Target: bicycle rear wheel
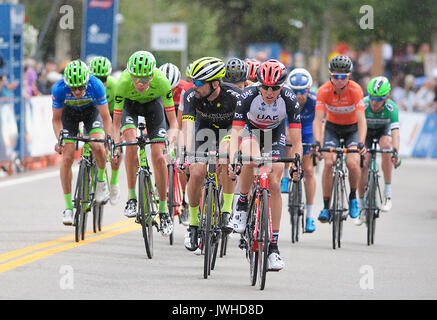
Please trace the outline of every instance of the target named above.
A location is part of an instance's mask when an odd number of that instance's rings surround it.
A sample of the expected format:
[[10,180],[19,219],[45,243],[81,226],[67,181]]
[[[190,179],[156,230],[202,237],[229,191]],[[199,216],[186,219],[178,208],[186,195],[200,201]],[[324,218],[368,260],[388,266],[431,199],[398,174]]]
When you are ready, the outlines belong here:
[[[175,189],[176,187],[174,181],[175,183],[174,175],[177,174],[174,169],[174,165],[169,163],[168,168],[168,191],[167,200],[170,217],[172,221],[173,224],[174,222],[174,217],[176,208],[175,199]],[[174,239],[174,228],[172,232],[169,236],[169,241],[170,245],[173,245]]]
[[262,197],[260,207],[260,217],[258,233],[258,266],[259,286],[260,290],[264,290],[266,281],[266,277],[268,260],[268,251],[270,239],[269,220],[269,200],[268,193],[265,188],[262,192]]
[[138,203],[139,217],[140,223],[142,227],[142,231],[146,252],[149,259],[152,259],[153,255],[153,221],[151,209],[150,198],[150,187],[148,179],[144,171],[139,171],[139,199]]

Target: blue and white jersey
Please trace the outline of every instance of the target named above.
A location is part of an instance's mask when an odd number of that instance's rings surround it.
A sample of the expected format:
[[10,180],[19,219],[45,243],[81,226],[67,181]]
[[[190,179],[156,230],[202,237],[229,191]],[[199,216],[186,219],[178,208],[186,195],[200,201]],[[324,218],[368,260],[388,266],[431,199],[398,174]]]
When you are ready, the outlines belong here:
[[94,76],[90,74],[85,94],[79,99],[76,99],[72,93],[69,88],[65,83],[63,79],[56,82],[52,89],[52,107],[56,109],[60,109],[65,105],[73,109],[78,110],[82,110],[90,106],[96,105],[101,106],[107,104],[106,94],[106,90],[101,80]]
[[305,135],[313,134],[313,130],[312,126],[315,115],[316,98],[316,94],[314,92],[310,91],[307,97],[307,100],[300,113],[301,117],[302,131],[302,136]]

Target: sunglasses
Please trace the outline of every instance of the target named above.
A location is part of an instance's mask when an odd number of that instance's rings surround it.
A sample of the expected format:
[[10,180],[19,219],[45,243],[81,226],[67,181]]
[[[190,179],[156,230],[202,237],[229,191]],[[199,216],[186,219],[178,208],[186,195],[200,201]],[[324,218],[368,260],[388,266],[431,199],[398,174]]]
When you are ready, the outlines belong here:
[[85,91],[87,87],[86,85],[82,85],[84,86],[73,87],[69,87],[69,88],[71,92],[80,91]]
[[203,81],[193,80],[193,82],[196,87],[200,87],[204,85],[206,82]]
[[307,93],[308,91],[308,89],[304,89],[300,90],[293,89],[293,90],[296,95],[300,94],[298,95],[303,95]]
[[331,74],[332,77],[336,80],[344,80],[349,76],[349,72],[348,74]]
[[139,83],[144,84],[148,83],[152,80],[152,76],[144,77],[139,77],[131,76],[132,81],[137,84]]
[[369,94],[369,99],[373,101],[379,102],[385,100],[387,96],[387,95],[379,97],[374,96],[370,95]]
[[278,85],[274,86],[270,86],[262,84],[261,87],[263,89],[267,91],[270,88],[274,91],[280,90],[282,86]]

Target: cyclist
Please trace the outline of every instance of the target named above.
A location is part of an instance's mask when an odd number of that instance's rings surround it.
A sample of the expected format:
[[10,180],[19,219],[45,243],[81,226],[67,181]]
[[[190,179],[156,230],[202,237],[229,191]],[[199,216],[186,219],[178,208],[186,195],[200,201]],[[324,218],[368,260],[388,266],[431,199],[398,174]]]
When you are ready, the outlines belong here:
[[[384,198],[381,210],[387,212],[392,208],[391,195],[392,166],[396,167],[400,165],[400,158],[398,154],[400,143],[398,106],[389,98],[391,87],[389,80],[385,77],[381,76],[371,79],[367,88],[368,96],[364,98],[366,120],[368,128],[366,140],[366,147],[370,149],[373,139],[378,138],[380,149],[389,149],[393,148],[396,152],[392,155],[388,154],[382,154],[382,169],[384,176],[385,185],[384,190]],[[367,181],[367,174],[370,155],[367,155],[364,163],[359,186],[359,204],[362,209],[364,206],[364,199],[365,188]],[[362,224],[362,220],[357,224]]]
[[243,91],[246,86],[246,82],[248,78],[248,66],[244,61],[237,58],[232,58],[227,61],[226,66],[226,73],[223,79],[224,82],[231,83],[237,86]]
[[[302,156],[301,125],[299,107],[299,103],[296,96],[291,89],[283,87],[288,75],[284,65],[277,60],[272,59],[262,63],[257,71],[257,79],[260,85],[247,87],[241,94],[234,117],[231,140],[230,154],[232,159],[239,148],[244,156],[261,156],[260,148],[264,148],[264,152],[271,152],[273,157],[286,157],[286,127],[293,145],[292,150],[293,154],[298,153]],[[269,249],[268,263],[269,269],[278,271],[285,267],[278,248],[278,241],[282,208],[282,200],[280,188],[281,177],[284,167],[284,163],[272,163],[272,171],[269,175],[269,190],[271,197],[272,227],[273,236]],[[240,176],[240,196],[237,202],[236,211],[233,218],[235,232],[242,233],[246,227],[248,211],[248,195],[253,182],[253,164],[245,165],[242,168]],[[234,178],[233,168],[230,164],[228,167],[229,175]],[[288,125],[286,122],[286,114],[288,118]],[[235,163],[233,158],[230,163]]]
[[[184,96],[184,108],[182,122],[182,129],[187,151],[193,150],[200,151],[217,150],[221,153],[227,153],[229,145],[230,136],[228,132],[231,128],[235,110],[241,90],[237,87],[226,83],[222,83],[221,79],[225,76],[225,65],[222,60],[214,57],[203,57],[192,63],[191,74],[194,86],[187,91]],[[191,251],[196,251],[198,247],[199,206],[202,186],[206,172],[206,166],[202,159],[194,159],[195,163],[191,163],[189,170],[190,176],[187,187],[189,203],[190,219],[188,233],[185,238],[185,247]],[[223,188],[223,205],[221,209],[221,227],[224,232],[232,232],[233,228],[231,221],[232,206],[235,183],[227,176],[227,165],[220,167],[221,184]],[[194,148],[192,147],[193,131],[195,135]]]
[[[168,80],[156,66],[155,58],[149,51],[137,51],[131,55],[127,64],[127,68],[123,71],[117,83],[114,112],[114,136],[115,143],[121,142],[120,131],[122,131],[124,140],[135,143],[137,135],[138,116],[144,116],[146,123],[146,127],[150,140],[162,139],[166,137],[167,133],[164,110],[170,125],[168,136],[171,146],[176,139],[177,131],[177,123],[170,84]],[[165,143],[156,143],[151,145],[151,155],[155,176],[155,182],[159,197],[160,230],[164,236],[171,234],[173,227],[169,214],[167,203],[167,190],[168,176],[155,173],[167,171],[167,164],[164,155]],[[135,217],[137,209],[137,199],[135,190],[138,161],[136,146],[127,146],[126,150],[125,163],[129,191],[128,200],[124,212],[127,217]]]
[[[106,134],[112,134],[112,123],[108,108],[105,89],[103,83],[95,77],[89,74],[88,66],[81,60],[74,60],[68,64],[64,71],[64,77],[55,84],[52,89],[52,108],[53,112],[52,123],[55,135],[58,136],[62,129],[67,130],[70,136],[76,136],[79,131],[79,123],[83,122],[86,130],[90,137],[97,139],[104,139]],[[75,142],[70,140],[64,140],[64,144],[59,148],[57,143],[54,150],[62,155],[62,162],[60,170],[60,175],[66,206],[63,212],[63,221],[64,225],[73,225],[73,208],[71,191],[72,179],[71,167],[74,161]],[[90,143],[93,152],[95,157],[98,169],[96,188],[96,201],[102,203],[107,201],[109,197],[109,191],[105,180],[106,154],[103,144],[99,143]]]
[[[364,111],[363,93],[361,87],[355,82],[350,79],[351,72],[353,67],[352,61],[349,57],[342,55],[337,55],[329,61],[330,80],[318,89],[316,100],[315,118],[313,122],[313,133],[316,146],[315,153],[319,155],[318,150],[321,144],[321,139],[323,128],[323,119],[326,112],[326,121],[324,137],[324,147],[339,147],[339,139],[343,138],[347,148],[360,150],[360,154],[354,153],[347,154],[346,163],[349,174],[350,193],[349,198],[349,215],[354,219],[358,217],[359,213],[356,196],[356,192],[361,173],[360,164],[360,155],[364,155],[366,150],[364,144],[366,135],[367,127]],[[329,205],[332,187],[332,181],[333,167],[336,155],[327,152],[324,156],[325,162],[322,177],[322,183],[324,207],[318,218],[322,223],[328,222],[330,218]]]
[[[106,96],[108,103],[109,111],[112,119],[115,101],[115,89],[117,81],[114,77],[111,76],[112,70],[112,66],[110,61],[107,57],[99,56],[92,59],[89,64],[89,70],[90,74],[95,76],[100,79],[103,83],[105,87],[106,91]],[[118,156],[111,159],[111,170],[110,193],[110,203],[113,205],[117,204],[120,196],[120,188],[118,182],[118,178],[119,168],[121,164],[120,153]]]
[[[311,91],[312,82],[312,75],[305,69],[301,68],[297,68],[292,70],[287,79],[288,81],[288,85],[296,95],[299,101],[302,127],[302,143],[314,144],[313,130],[312,125],[314,119],[316,100],[316,94]],[[305,232],[314,232],[316,228],[314,224],[313,212],[314,204],[314,199],[316,187],[316,180],[314,174],[314,169],[313,162],[310,156],[310,147],[303,147],[303,164],[306,205],[306,221]],[[285,184],[285,192],[288,192],[288,186],[289,180],[287,169],[286,177],[282,178],[285,183],[281,182],[281,190]],[[287,157],[292,157],[291,149],[287,147]],[[291,137],[287,134],[287,141],[290,141]]]

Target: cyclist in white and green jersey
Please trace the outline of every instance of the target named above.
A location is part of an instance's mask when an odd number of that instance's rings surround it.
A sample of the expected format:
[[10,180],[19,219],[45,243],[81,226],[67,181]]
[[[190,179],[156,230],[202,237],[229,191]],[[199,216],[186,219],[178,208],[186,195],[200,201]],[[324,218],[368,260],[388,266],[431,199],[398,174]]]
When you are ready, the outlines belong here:
[[[366,148],[370,148],[373,138],[379,139],[379,145],[381,149],[392,149],[396,151],[392,154],[382,154],[382,169],[385,183],[383,204],[381,210],[388,211],[392,208],[391,195],[392,165],[396,167],[400,165],[401,160],[398,154],[400,142],[399,127],[399,119],[398,108],[394,102],[389,97],[391,86],[387,78],[382,76],[371,79],[367,88],[368,96],[364,98],[365,108],[365,113],[367,124]],[[362,209],[370,155],[367,153],[359,185],[359,204]],[[359,225],[361,221],[357,221]]]
[[[111,76],[112,70],[112,66],[110,61],[107,57],[99,56],[92,59],[89,63],[89,72],[93,75],[100,79],[103,83],[105,87],[106,91],[106,97],[108,102],[108,106],[111,117],[113,120],[113,113],[115,101],[115,88],[117,81],[114,77]],[[118,177],[119,169],[121,162],[121,155],[119,152],[116,157],[111,158],[111,170],[110,193],[110,203],[115,206],[118,202],[120,194],[120,188],[118,182]]]
[[[121,141],[120,129],[126,142],[135,142],[137,136],[138,116],[143,116],[146,121],[146,127],[148,135],[151,140],[162,139],[167,136],[167,130],[164,111],[169,122],[170,128],[168,132],[170,147],[176,140],[178,128],[170,82],[166,77],[156,66],[156,60],[150,52],[144,51],[137,51],[130,57],[126,68],[121,75],[117,83],[115,93],[114,120],[114,139],[116,144]],[[169,235],[173,229],[167,205],[167,189],[168,175],[162,173],[167,171],[167,164],[164,155],[165,143],[156,143],[151,145],[151,157],[155,175],[155,181],[158,192],[159,200],[160,229],[164,235]],[[137,198],[135,190],[136,182],[136,174],[138,165],[137,146],[130,146],[126,148],[125,164],[127,176],[129,193],[128,199],[125,209],[125,216],[130,217],[136,217]]]

